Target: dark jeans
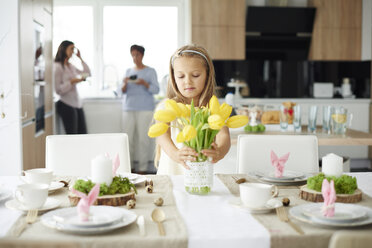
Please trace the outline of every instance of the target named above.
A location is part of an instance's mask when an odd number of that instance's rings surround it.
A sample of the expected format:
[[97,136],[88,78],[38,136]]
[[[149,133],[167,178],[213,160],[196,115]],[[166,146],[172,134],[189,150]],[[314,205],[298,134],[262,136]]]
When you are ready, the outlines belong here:
[[83,108],[75,108],[68,105],[60,101],[58,101],[56,106],[57,108],[57,113],[61,116],[64,126],[66,134],[87,134],[87,131],[85,119]]

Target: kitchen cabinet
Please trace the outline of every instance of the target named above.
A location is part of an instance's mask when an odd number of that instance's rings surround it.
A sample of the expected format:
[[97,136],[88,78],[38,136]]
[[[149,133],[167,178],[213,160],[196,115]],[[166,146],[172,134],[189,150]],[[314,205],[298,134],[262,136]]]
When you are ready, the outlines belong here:
[[200,45],[207,49],[213,60],[245,59],[245,19],[246,5],[244,0],[205,0],[201,1],[197,0],[192,0],[191,5],[192,43],[195,44]]
[[361,60],[362,48],[362,0],[309,0],[309,6],[317,8],[309,56],[309,60],[319,60],[356,61]]
[[33,122],[28,125],[24,126],[22,131],[23,133],[22,141],[23,145],[23,170],[26,170],[36,168],[40,168],[45,167],[45,144],[46,136],[53,134],[53,116],[45,117],[45,128],[43,133],[35,137],[35,122]]
[[[41,167],[45,167],[45,139],[47,135],[53,134],[53,65],[52,42],[52,0],[21,0],[19,4],[20,13],[19,11],[20,57],[20,68],[21,102],[22,110],[21,114],[25,116],[22,120],[22,124],[23,170],[27,169]],[[37,56],[36,48],[42,46],[42,57]],[[36,55],[39,59],[43,57],[42,63],[36,64]],[[40,127],[42,131],[36,132],[36,126]],[[44,128],[40,125],[44,121]],[[43,66],[45,61],[45,69]]]

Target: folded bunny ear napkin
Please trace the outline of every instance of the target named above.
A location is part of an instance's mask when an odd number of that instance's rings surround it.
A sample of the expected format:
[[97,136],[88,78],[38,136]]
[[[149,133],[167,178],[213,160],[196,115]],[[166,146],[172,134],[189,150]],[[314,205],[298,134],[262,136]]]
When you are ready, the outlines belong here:
[[333,217],[335,212],[335,202],[337,197],[336,194],[333,180],[329,183],[327,179],[324,179],[322,185],[322,193],[324,200],[324,204],[322,210],[323,215],[327,217]]
[[94,203],[98,196],[100,191],[100,184],[97,183],[91,190],[88,195],[79,191],[72,189],[72,192],[78,196],[80,197],[80,199],[77,205],[77,209],[79,217],[82,221],[88,221],[89,219],[89,212],[90,206]]
[[284,168],[284,166],[288,159],[290,154],[289,152],[281,157],[279,159],[278,157],[273,150],[272,152],[271,150],[271,162],[273,167],[274,165],[275,171],[275,177],[280,178],[283,176]]

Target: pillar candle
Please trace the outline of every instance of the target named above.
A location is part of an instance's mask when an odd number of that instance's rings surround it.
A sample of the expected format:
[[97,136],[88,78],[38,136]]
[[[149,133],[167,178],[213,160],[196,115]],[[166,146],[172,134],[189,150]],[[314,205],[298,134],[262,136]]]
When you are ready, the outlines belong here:
[[343,169],[343,158],[332,153],[331,153],[329,154],[328,154],[322,158],[322,172],[327,176],[333,176],[338,177],[342,175]]
[[100,183],[98,184],[105,183],[109,187],[112,182],[113,178],[112,169],[112,162],[109,158],[102,155],[95,157],[91,162],[91,177],[93,182],[96,183]]

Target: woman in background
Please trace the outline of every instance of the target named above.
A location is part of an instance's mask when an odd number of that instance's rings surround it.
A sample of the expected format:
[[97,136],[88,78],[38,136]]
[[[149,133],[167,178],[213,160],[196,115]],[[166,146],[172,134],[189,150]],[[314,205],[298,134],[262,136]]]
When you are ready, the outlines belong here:
[[87,131],[84,113],[82,106],[82,102],[79,96],[76,85],[81,82],[85,81],[86,77],[91,75],[89,67],[83,60],[78,49],[76,55],[81,61],[83,67],[82,71],[78,69],[68,61],[73,55],[75,47],[73,42],[65,40],[60,45],[56,54],[54,67],[55,87],[56,93],[60,96],[60,100],[58,101],[56,106],[58,115],[60,115],[62,119],[66,134],[86,134]]
[[[122,122],[123,132],[127,133],[129,139],[131,162],[134,172],[141,173],[149,172],[148,161],[153,160],[154,146],[154,142],[148,137],[147,132],[148,129],[152,120],[153,112],[155,107],[155,103],[153,95],[159,93],[159,84],[158,84],[156,71],[152,68],[143,64],[142,60],[143,60],[145,50],[144,47],[136,45],[132,45],[130,49],[130,53],[132,57],[135,67],[127,69],[123,83],[120,90],[123,96],[122,101]],[[134,161],[138,161],[138,165],[134,164]]]

